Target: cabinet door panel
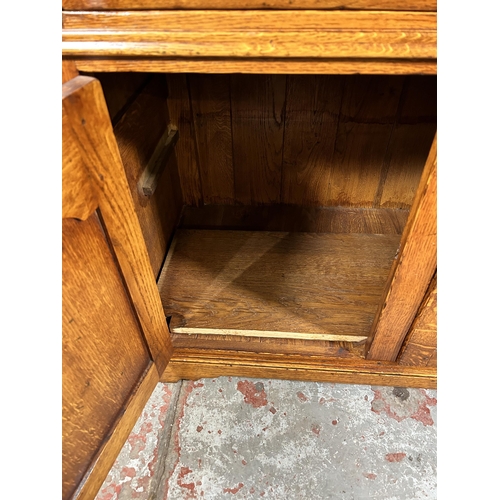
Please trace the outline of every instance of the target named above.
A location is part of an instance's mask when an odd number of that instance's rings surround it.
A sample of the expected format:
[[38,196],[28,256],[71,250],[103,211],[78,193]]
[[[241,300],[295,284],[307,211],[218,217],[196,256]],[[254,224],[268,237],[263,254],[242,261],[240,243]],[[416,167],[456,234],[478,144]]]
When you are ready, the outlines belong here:
[[399,251],[391,270],[390,276],[367,343],[367,360],[396,361],[401,348],[421,305],[437,267],[437,138],[435,135],[405,229],[402,236]]
[[100,84],[95,78],[78,76],[63,84],[62,234],[63,238],[62,264],[63,278],[63,475],[62,496],[64,500],[93,499],[171,356],[172,346],[149,258],[130,194]]
[[64,468],[63,497],[67,498],[77,487],[105,438],[109,434],[116,419],[150,362],[150,357],[116,266],[95,212],[87,220],[63,219],[63,250],[62,259],[63,281],[63,386],[63,458]]

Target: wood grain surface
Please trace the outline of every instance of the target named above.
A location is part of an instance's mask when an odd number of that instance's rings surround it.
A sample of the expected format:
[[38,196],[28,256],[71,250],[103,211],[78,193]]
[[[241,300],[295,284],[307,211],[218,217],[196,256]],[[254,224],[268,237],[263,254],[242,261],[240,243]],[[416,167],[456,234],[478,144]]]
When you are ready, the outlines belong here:
[[231,108],[230,93],[230,80],[229,75],[217,75],[213,76],[201,75],[190,75],[189,80],[194,123],[203,193],[204,203],[234,203],[234,178],[232,148]]
[[[62,218],[74,218],[82,220],[86,220],[97,209],[99,201],[99,194],[94,185],[93,179],[89,172],[89,166],[85,164],[85,160],[79,153],[79,148],[77,142],[69,140],[63,140],[62,149]],[[63,113],[62,122],[63,131],[67,129],[68,123],[68,116]]]
[[224,74],[231,73],[264,74],[362,74],[377,75],[381,74],[408,75],[414,74],[423,75],[437,75],[437,59],[405,59],[329,58],[322,59],[314,58],[304,58],[270,59],[255,58],[249,59],[223,58],[189,58],[181,57],[129,58],[99,56],[98,58],[74,57],[75,64],[80,71],[119,72],[187,73]]
[[286,76],[248,75],[231,75],[231,115],[233,150],[235,201],[247,205],[270,204],[280,202],[283,152],[283,144],[285,108]]
[[422,302],[437,265],[437,139],[435,136],[403,235],[398,256],[391,270],[391,274],[374,322],[367,345],[367,359],[393,361],[397,358],[403,342]]
[[412,77],[356,75],[344,76],[314,75],[181,75],[171,77],[174,81],[170,107],[183,119],[175,121],[183,127],[180,133],[183,144],[177,151],[183,190],[187,195],[186,204],[213,204],[269,205],[279,203],[312,206],[379,207],[382,203],[387,207],[408,209],[414,197],[436,125],[435,77],[422,77],[410,86]]
[[179,218],[182,205],[182,196],[175,155],[170,155],[154,194],[146,197],[137,187],[153,155],[158,142],[169,127],[169,116],[167,106],[167,87],[163,75],[155,75],[136,97],[114,128],[114,132],[127,178],[128,186],[146,245],[154,275],[157,277],[166,254],[167,247]]
[[326,208],[320,207],[307,207],[283,205],[261,206],[239,206],[208,205],[201,207],[193,207],[185,206],[179,225],[182,229],[217,229],[236,230],[335,233],[339,234],[350,233],[379,234],[401,234],[408,218],[409,210],[387,209],[333,207]]
[[343,89],[345,82],[341,77],[324,75],[311,77],[294,75],[288,77],[286,109],[286,128],[284,140],[282,187],[282,202],[286,204],[314,205],[327,206],[328,191],[331,177],[338,121]]
[[233,376],[257,378],[275,378],[287,380],[304,380],[308,381],[356,384],[383,385],[402,387],[436,388],[437,382],[436,369],[432,367],[418,367],[404,366],[389,362],[369,361],[362,359],[335,359],[331,357],[315,356],[250,353],[209,349],[176,349],[169,365],[161,378],[163,382],[174,382],[180,379],[188,379],[195,380],[205,377]]
[[[154,362],[159,373],[163,372],[171,353],[172,348],[170,339],[147,250],[131,197],[116,141],[100,84],[95,78],[79,76],[62,85],[63,135],[63,144],[70,143],[77,145],[71,151],[77,151],[88,170],[99,199],[99,211],[127,290]],[[63,167],[70,160],[66,155],[63,159]]]
[[75,61],[67,59],[63,59],[62,62],[62,83],[64,83],[70,80],[75,77],[79,74]]
[[408,334],[397,360],[399,364],[415,366],[430,366],[437,367],[437,274],[432,279],[422,305]]
[[424,31],[436,29],[437,14],[433,12],[363,11],[334,11],[308,10],[296,12],[292,11],[224,10],[152,10],[141,10],[129,12],[110,11],[106,12],[63,12],[63,29],[67,31],[80,30],[130,32],[133,39],[134,33],[170,32],[168,33],[185,32],[199,33],[210,32],[297,32],[315,30],[319,31],[344,30],[383,30]]
[[435,31],[429,30],[379,30],[339,30],[333,31],[268,31],[259,33],[238,31],[220,32],[181,32],[145,31],[141,32],[64,30],[63,35],[63,55],[69,57],[111,57],[115,56],[136,58],[171,57],[266,58],[336,58],[435,59],[437,55],[437,36]]
[[354,358],[360,359],[365,356],[364,341],[356,342],[350,341],[330,341],[283,338],[257,337],[233,335],[172,334],[174,350],[187,348],[192,349],[213,349],[261,353],[288,354],[299,354],[321,356],[325,357]]
[[63,0],[62,4],[64,10],[133,10],[162,9],[331,9],[376,10],[380,9],[418,11],[437,11],[437,0],[309,0],[268,0],[264,2],[260,0]]
[[436,59],[436,14],[431,12],[347,11],[199,11],[170,11],[82,12],[63,13],[63,55],[67,57],[151,57],[288,58],[339,58]]
[[142,339],[142,334],[105,236],[101,228],[97,215],[93,214],[84,223],[73,219],[63,219],[62,228],[63,245],[62,262],[63,285],[62,289],[63,303],[62,392],[63,428],[63,499],[70,499],[92,462],[95,454],[109,434],[133,390],[150,363],[149,353]]
[[180,182],[182,189],[182,198],[184,202],[189,205],[200,205],[203,199],[197,153],[196,138],[194,128],[192,105],[190,97],[187,76],[183,74],[168,74],[166,77],[168,89],[168,106],[171,124],[179,130],[179,138],[175,149],[175,153],[177,160]]
[[159,380],[159,376],[155,367],[151,364],[145,373],[139,384],[128,400],[125,407],[122,411],[121,417],[113,428],[109,437],[98,452],[93,461],[90,469],[78,489],[73,496],[71,500],[94,500],[115,461],[141,413],[151,394]]
[[111,120],[114,126],[135,99],[143,87],[147,85],[152,76],[148,74],[115,72],[113,73],[99,73],[86,75],[94,77],[100,81]]
[[209,333],[198,329],[218,330],[221,335],[253,335],[287,337],[287,332],[315,335],[333,335],[332,340],[346,340],[345,336],[355,336],[354,341],[360,341],[368,334],[400,239],[400,235],[327,234],[237,231],[178,230],[163,269],[158,284],[166,316],[172,316],[169,326],[172,333]]

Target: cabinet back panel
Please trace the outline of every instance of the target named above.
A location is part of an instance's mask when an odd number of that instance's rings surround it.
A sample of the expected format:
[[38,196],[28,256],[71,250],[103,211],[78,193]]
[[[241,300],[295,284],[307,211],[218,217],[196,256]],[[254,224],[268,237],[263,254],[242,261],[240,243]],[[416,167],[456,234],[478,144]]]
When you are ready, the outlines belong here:
[[336,75],[168,75],[170,113],[173,124],[183,124],[177,152],[184,203],[191,205],[215,204],[250,205],[269,205],[278,203],[318,207],[380,207],[409,209],[436,129],[436,76]]

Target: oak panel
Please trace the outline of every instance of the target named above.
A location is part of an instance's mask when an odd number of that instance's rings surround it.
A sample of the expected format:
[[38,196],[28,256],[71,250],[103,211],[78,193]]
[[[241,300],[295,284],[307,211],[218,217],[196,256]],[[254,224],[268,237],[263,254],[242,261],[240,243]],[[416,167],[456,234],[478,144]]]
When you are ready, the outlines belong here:
[[247,75],[231,75],[231,118],[232,122],[235,201],[246,205],[269,204],[280,201],[283,151],[283,137],[285,125],[285,106],[286,76]]
[[142,334],[100,224],[97,215],[93,214],[84,223],[73,219],[63,219],[63,245],[62,262],[63,284],[63,338],[62,359],[63,383],[63,498],[70,498],[86,472],[102,442],[107,437],[126,402],[150,362],[150,357],[142,339]]
[[286,204],[315,205],[323,206],[328,205],[330,180],[333,173],[333,162],[337,129],[344,82],[344,78],[337,76],[301,76],[296,75],[288,77],[286,104],[286,122],[284,142],[282,185],[282,202]]
[[189,75],[188,79],[192,105],[203,194],[203,203],[225,203],[232,204],[234,200],[234,179],[232,145],[230,88],[230,80],[229,75]]
[[[124,279],[124,284],[132,302],[151,354],[158,372],[162,372],[168,361],[171,351],[171,343],[148,254],[128,187],[126,178],[100,84],[95,78],[79,76],[62,85],[63,137],[63,144],[73,144],[70,150],[78,153],[87,169],[98,197],[100,213],[113,251]],[[66,155],[63,158],[63,168],[72,159]]]
[[203,199],[199,167],[198,162],[192,107],[187,80],[187,76],[183,74],[168,74],[166,77],[168,88],[168,106],[171,122],[179,131],[179,138],[176,145],[175,152],[177,160],[180,182],[182,189],[182,197],[185,204],[192,205],[200,205]]
[[154,195],[146,196],[139,191],[138,184],[159,141],[167,129],[170,121],[167,106],[167,91],[165,79],[162,75],[155,75],[139,94],[115,126],[114,131],[135,209],[146,245],[154,275],[158,275],[170,240],[179,218],[182,205],[182,195],[175,156],[170,155]]

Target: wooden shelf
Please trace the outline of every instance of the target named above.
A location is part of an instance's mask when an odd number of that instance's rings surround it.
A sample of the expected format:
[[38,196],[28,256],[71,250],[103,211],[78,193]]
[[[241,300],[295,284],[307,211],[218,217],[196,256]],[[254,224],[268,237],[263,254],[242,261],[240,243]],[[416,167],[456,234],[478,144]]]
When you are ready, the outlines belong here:
[[367,337],[400,241],[399,234],[350,234],[256,231],[179,229],[176,233],[158,283],[165,315],[170,318],[170,330],[174,335],[223,336],[293,339],[306,341],[363,342]]

